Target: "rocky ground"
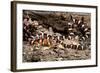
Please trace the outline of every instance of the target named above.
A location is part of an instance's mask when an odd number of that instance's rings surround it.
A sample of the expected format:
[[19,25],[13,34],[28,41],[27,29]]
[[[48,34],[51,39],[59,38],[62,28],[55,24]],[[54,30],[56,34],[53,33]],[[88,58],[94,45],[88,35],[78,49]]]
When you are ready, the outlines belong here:
[[[23,62],[34,62],[51,61],[55,61],[72,60],[83,60],[90,59],[91,57],[91,43],[90,45],[91,39],[91,32],[90,25],[91,27],[90,18],[90,14],[88,13],[83,13],[67,12],[57,12],[41,11],[31,11],[27,10],[22,12],[25,14],[23,14],[24,22],[23,20],[24,26],[23,35],[24,40],[23,41]],[[40,33],[45,33],[52,36],[52,37],[57,36],[66,36],[67,38],[66,40],[64,37],[63,44],[68,45],[72,45],[70,44],[83,46],[87,49],[80,49],[82,50],[77,49],[67,48],[61,45],[62,44],[57,44],[56,48],[55,46],[37,46],[34,44],[29,44],[30,40],[35,40],[37,34],[39,34]],[[77,40],[68,39],[68,36],[72,34],[73,32],[72,38]],[[79,26],[80,25],[82,26]],[[73,31],[70,31],[71,30]]]
[[67,49],[69,48],[60,48],[48,47],[44,47],[42,46],[38,47],[26,44],[27,43],[24,43],[23,50],[23,62],[36,62],[40,61],[38,62],[47,61],[56,61],[71,60],[84,60],[92,58],[91,57],[90,53],[91,55],[91,50],[90,49],[82,50],[69,49],[71,48]]

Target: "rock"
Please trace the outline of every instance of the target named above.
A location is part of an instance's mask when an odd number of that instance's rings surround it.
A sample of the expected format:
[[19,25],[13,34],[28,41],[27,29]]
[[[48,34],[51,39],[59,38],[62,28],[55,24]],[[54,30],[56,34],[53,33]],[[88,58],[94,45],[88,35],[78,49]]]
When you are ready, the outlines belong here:
[[57,58],[57,61],[62,61],[63,58]]
[[60,44],[56,46],[59,48],[65,48]]
[[60,50],[59,48],[58,53],[59,54],[65,54],[64,50]]
[[31,62],[38,62],[42,60],[38,57],[40,56],[34,56],[31,58]]
[[43,29],[43,27],[44,26],[40,25],[36,28],[39,29]]

